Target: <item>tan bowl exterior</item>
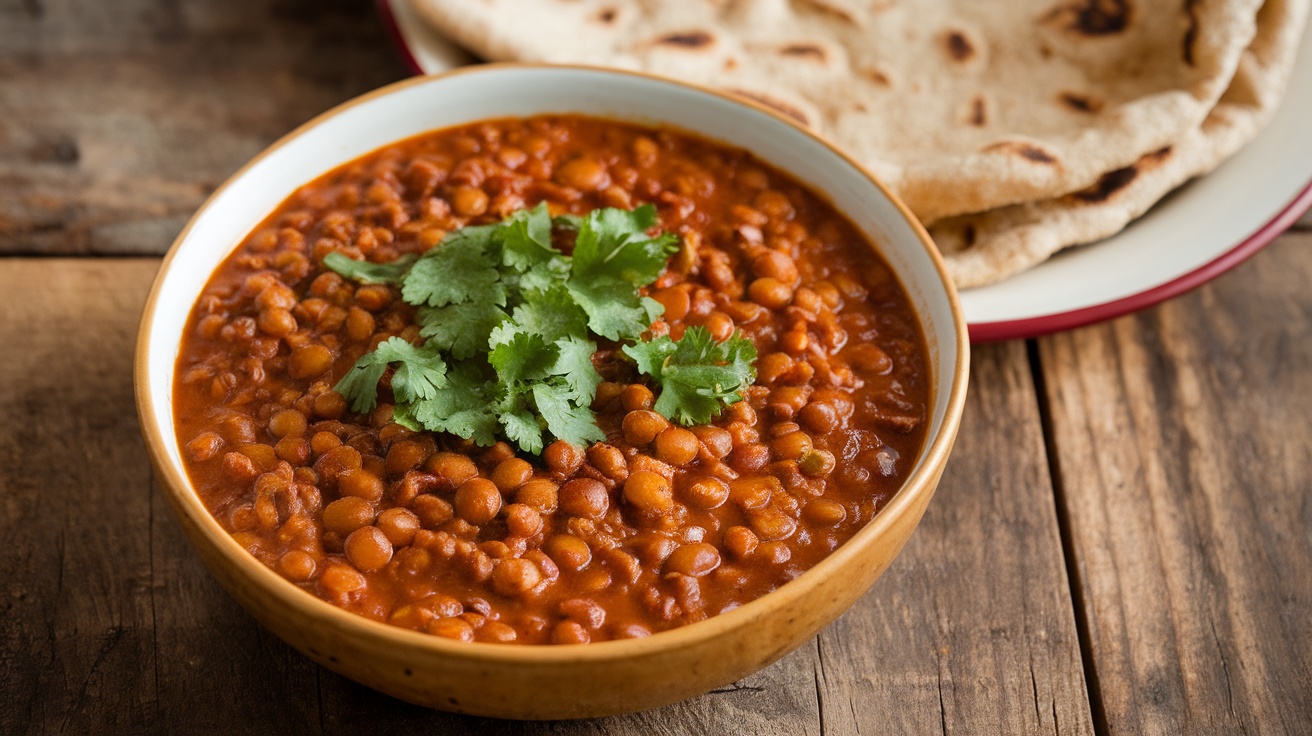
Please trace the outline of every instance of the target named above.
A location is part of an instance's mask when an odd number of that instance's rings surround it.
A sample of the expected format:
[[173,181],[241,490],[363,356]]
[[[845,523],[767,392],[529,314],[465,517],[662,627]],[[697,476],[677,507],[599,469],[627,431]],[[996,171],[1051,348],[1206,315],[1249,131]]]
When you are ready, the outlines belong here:
[[[935,263],[952,308],[957,356],[954,366],[932,365],[935,375],[944,370],[952,374],[947,413],[940,431],[922,451],[923,463],[877,517],[820,564],[770,594],[730,612],[643,639],[560,646],[460,643],[380,623],[345,611],[304,592],[255,560],[226,533],[207,511],[183,474],[167,462],[164,443],[174,441],[162,433],[146,378],[147,344],[160,287],[191,224],[185,229],[166,258],[145,307],[136,356],[135,381],[139,416],[154,468],[173,511],[210,571],[244,608],[280,638],[316,662],[344,676],[408,702],[454,712],[519,719],[558,719],[602,716],[657,707],[731,683],[779,659],[809,639],[849,608],[887,568],[918,524],[940,478],[958,428],[965,398],[969,351],[966,326],[956,294],[931,241],[906,208],[882,184],[870,177],[913,225]],[[346,105],[354,104],[409,82],[399,82]],[[312,121],[271,147],[270,151],[316,122]],[[782,119],[765,107],[747,104]]]

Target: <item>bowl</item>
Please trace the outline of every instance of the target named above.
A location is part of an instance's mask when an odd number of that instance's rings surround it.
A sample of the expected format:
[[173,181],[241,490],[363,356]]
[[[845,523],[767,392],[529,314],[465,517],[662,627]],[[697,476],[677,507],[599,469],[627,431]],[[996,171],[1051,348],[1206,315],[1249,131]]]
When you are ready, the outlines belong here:
[[[842,152],[770,110],[697,87],[633,73],[578,67],[488,65],[403,81],[354,99],[308,122],[264,151],[227,181],[199,209],[171,247],[148,297],[139,333],[135,365],[136,400],[144,437],[164,493],[191,542],[216,578],[265,627],[316,662],[358,682],[413,703],[464,713],[525,719],[590,717],[653,708],[727,684],[770,664],[802,644],[851,606],[889,565],[917,525],[935,489],[957,431],[965,397],[968,356],[967,330],[955,292],[926,231],[891,193]],[[767,595],[721,615],[645,638],[563,646],[461,643],[376,622],[336,607],[301,590],[250,556],[209,514],[187,479],[174,429],[172,395],[176,356],[187,316],[211,273],[256,225],[299,186],[344,163],[390,143],[425,131],[486,119],[549,113],[579,113],[647,124],[665,124],[746,149],[826,195],[876,245],[907,291],[926,338],[932,377],[930,423],[925,444],[906,483],[874,520],[812,569]]]

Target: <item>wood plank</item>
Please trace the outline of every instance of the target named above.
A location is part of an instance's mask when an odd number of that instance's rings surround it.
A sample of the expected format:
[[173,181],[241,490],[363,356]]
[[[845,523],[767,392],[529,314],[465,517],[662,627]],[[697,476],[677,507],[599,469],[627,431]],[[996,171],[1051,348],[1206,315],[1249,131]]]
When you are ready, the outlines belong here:
[[1236,271],[1195,292],[1138,315],[1043,340],[1040,345],[1064,510],[1068,516],[1096,681],[1096,702],[1109,733],[1307,733],[1312,696],[1312,470],[1308,448],[1312,427],[1312,232],[1287,234]]
[[853,610],[820,635],[817,681],[827,733],[1092,733],[1074,614],[1070,598],[1034,390],[1023,342],[978,346],[974,350],[970,393],[963,426],[943,481],[921,525],[889,572]]
[[0,417],[0,539],[0,570],[6,571],[0,594],[0,687],[0,732],[231,732],[248,721],[289,732],[303,732],[306,717],[317,718],[316,667],[260,629],[207,575],[152,485],[147,453],[140,437],[131,386],[131,360],[140,308],[159,261],[152,259],[2,259],[0,267]]
[[0,174],[0,253],[162,253],[209,192],[253,155],[303,121],[351,97],[408,75],[382,30],[371,3],[354,0],[287,0],[233,3],[222,0],[118,0],[114,3],[29,0],[0,4]]
[[[0,610],[0,688],[7,706],[0,710],[0,733],[22,732],[27,724],[53,731],[86,732],[125,729],[144,722],[153,710],[154,670],[149,520],[151,511],[149,470],[143,445],[125,440],[137,433],[130,385],[131,315],[141,308],[140,289],[120,289],[112,272],[92,268],[75,274],[43,263],[0,263],[0,377],[0,487],[2,491],[0,522],[0,569],[5,571]],[[128,273],[139,281],[153,271],[153,262],[128,265]]]

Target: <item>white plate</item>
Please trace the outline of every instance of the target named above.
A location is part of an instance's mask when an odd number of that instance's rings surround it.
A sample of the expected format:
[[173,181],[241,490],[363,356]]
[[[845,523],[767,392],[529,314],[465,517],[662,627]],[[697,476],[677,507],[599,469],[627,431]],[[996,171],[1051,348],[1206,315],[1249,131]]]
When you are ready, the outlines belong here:
[[[1033,337],[1116,317],[1154,304],[1198,286],[1242,262],[1290,226],[1312,203],[1312,43],[1302,44],[1284,101],[1266,128],[1254,140],[1215,171],[1182,187],[1122,232],[1096,244],[1066,250],[1042,265],[995,285],[964,290],[960,295],[974,341]],[[470,58],[426,25],[406,0],[377,0],[378,9],[407,63],[418,73],[435,73],[466,62]]]

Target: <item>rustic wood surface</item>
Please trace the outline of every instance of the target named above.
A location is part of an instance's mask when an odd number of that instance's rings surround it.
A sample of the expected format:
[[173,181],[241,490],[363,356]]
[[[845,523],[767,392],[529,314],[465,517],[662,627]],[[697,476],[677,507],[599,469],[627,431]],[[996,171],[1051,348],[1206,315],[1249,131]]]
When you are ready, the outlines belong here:
[[656,711],[596,721],[528,724],[441,714],[400,703],[321,669],[266,633],[217,586],[189,548],[152,480],[135,418],[130,359],[141,305],[163,250],[206,194],[254,153],[302,121],[360,92],[404,76],[369,3],[358,0],[117,0],[0,0],[0,444],[0,733],[498,733],[513,734],[1200,733],[1312,733],[1312,288],[1312,216],[1247,264],[1195,292],[1129,318],[1035,341],[976,347],[967,415],[948,472],[922,524],[892,568],[851,611],[809,643],[770,668],[721,690]]
[[363,0],[79,0],[1,0],[0,5],[0,195],[0,253],[123,254],[162,253],[204,198],[250,157],[304,121],[351,97],[409,75],[388,42],[370,3]]
[[1312,438],[1312,232],[1287,234],[1250,263],[1196,292],[1135,316],[1040,341],[1039,350],[1061,508],[1067,519],[1077,595],[1085,625],[1096,716],[1114,733],[1310,733],[1312,707]]

